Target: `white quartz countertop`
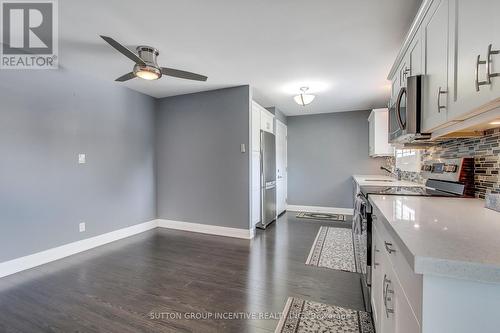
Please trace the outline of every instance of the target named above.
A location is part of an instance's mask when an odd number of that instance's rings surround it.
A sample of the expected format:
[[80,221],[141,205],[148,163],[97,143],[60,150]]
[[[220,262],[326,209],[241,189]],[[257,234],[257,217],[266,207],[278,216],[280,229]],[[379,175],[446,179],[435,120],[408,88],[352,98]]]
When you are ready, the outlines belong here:
[[415,186],[418,187],[422,187],[423,185],[413,182],[403,180],[399,181],[397,179],[390,176],[378,175],[353,175],[354,181],[360,186],[402,186],[411,187]]
[[405,245],[404,254],[416,273],[421,274],[430,274],[484,282],[500,283],[500,213],[483,207],[485,202],[478,199],[405,196],[393,196],[371,195],[369,201],[381,212],[386,227]]

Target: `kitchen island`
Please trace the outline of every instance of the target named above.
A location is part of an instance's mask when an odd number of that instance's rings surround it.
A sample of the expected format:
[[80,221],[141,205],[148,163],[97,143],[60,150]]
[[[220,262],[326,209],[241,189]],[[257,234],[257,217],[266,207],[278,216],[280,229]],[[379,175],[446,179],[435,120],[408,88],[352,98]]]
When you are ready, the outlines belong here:
[[454,332],[499,332],[498,317],[500,313],[500,213],[484,208],[484,201],[476,199],[372,195],[369,199],[374,209],[372,259],[374,263],[372,283],[372,303],[375,321],[379,332]]

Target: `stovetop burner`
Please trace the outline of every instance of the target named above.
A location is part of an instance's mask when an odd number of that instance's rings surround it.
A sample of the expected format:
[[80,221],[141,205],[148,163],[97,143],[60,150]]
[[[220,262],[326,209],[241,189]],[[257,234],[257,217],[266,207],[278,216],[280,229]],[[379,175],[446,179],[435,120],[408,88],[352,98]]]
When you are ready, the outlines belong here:
[[429,196],[452,197],[460,197],[460,194],[437,190],[432,188],[424,187],[400,187],[372,186],[364,186],[359,190],[366,196],[371,194],[388,195],[416,196]]

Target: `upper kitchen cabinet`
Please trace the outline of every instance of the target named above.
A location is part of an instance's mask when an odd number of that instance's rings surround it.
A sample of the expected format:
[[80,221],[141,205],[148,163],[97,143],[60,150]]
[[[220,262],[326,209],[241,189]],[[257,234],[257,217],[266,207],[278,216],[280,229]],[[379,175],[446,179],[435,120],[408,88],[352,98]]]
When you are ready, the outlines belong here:
[[405,80],[409,76],[419,75],[422,74],[422,42],[420,34],[420,29],[410,44],[407,54],[407,58],[406,62],[410,65],[405,69],[404,73],[405,75]]
[[422,39],[424,43],[424,62],[422,124],[422,128],[424,132],[430,133],[434,128],[438,127],[447,121],[447,112],[446,114],[448,91],[448,42],[449,38],[448,27],[449,0],[435,0],[430,7],[421,28]]
[[373,109],[368,119],[369,123],[369,153],[370,157],[393,156],[394,154],[394,150],[392,146],[388,141],[389,134],[388,131],[388,109]]
[[268,132],[273,133],[274,133],[274,116],[272,113],[265,109],[263,109],[261,113],[261,129]]
[[[486,123],[498,117],[495,111],[500,105],[500,20],[498,16],[500,9],[500,0],[424,0],[407,36],[388,77],[392,84],[392,91],[390,103],[394,104],[401,88],[405,86],[407,76],[423,75],[421,113],[422,132],[431,133],[433,137],[443,136],[461,129],[465,130],[469,125],[481,122]],[[475,130],[480,130],[480,126],[475,126]]]
[[452,59],[454,63],[452,67],[451,84],[453,88],[451,95],[448,116],[449,120],[464,120],[473,113],[481,112],[478,108],[496,99],[500,99],[500,76],[496,77],[493,73],[500,73],[500,23],[500,1],[496,0],[466,1],[450,0],[450,27],[456,34],[455,38],[456,44],[451,46],[455,51]]
[[412,38],[407,50],[402,57],[396,71],[390,76],[391,84],[391,97],[389,105],[393,105],[397,100],[398,95],[402,87],[406,87],[407,83],[407,79],[409,76],[422,74],[422,42],[419,30]]

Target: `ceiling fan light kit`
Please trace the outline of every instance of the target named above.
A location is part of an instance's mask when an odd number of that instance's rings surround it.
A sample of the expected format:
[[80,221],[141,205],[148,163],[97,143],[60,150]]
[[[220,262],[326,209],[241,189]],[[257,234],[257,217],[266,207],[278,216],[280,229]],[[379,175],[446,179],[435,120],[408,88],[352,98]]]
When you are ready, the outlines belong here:
[[155,80],[159,79],[162,75],[159,65],[157,63],[157,58],[160,52],[155,48],[147,46],[138,46],[136,49],[140,58],[147,64],[145,65],[137,62],[134,66],[133,72],[136,76],[146,80]]
[[202,75],[185,71],[169,68],[159,66],[157,62],[157,58],[159,55],[158,49],[148,46],[139,46],[136,48],[137,54],[122,45],[112,38],[103,35],[99,36],[118,51],[130,59],[135,62],[132,73],[130,72],[116,79],[115,81],[122,82],[138,77],[147,80],[156,80],[160,78],[164,75],[184,79],[200,81],[206,81],[207,77]]
[[300,87],[301,93],[301,94],[294,96],[294,101],[298,104],[304,107],[309,104],[315,99],[315,95],[311,94],[306,94],[306,93],[309,88],[307,87],[302,87],[301,89]]

